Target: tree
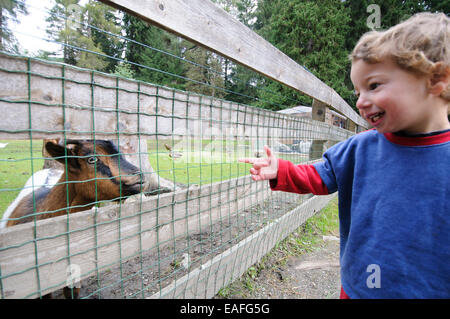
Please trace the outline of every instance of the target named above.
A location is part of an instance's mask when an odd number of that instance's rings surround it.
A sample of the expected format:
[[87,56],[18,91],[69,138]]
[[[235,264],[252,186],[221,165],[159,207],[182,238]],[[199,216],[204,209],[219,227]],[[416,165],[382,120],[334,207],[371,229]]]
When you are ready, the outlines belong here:
[[[259,3],[256,15],[255,29],[267,40],[287,55],[334,89],[344,98],[348,98],[351,94],[351,90],[345,86],[345,71],[349,66],[345,44],[346,37],[348,33],[348,23],[350,19],[349,9],[345,8],[341,0],[324,0],[320,1],[296,0],[263,0]],[[295,103],[311,103],[310,99],[280,84],[265,79],[262,85],[264,90],[258,90],[261,100],[259,104],[264,107],[279,109],[282,105],[291,106]],[[279,94],[270,96],[271,91]],[[275,105],[271,106],[272,101]]]
[[[75,23],[67,20],[67,16],[80,19],[80,17],[73,17],[74,10],[79,7],[79,0],[55,0],[55,5],[50,10],[50,16],[45,20],[48,22],[47,33],[50,39],[53,39],[62,43],[62,53],[64,62],[69,64],[76,65],[76,57],[77,51],[69,44],[73,45],[78,37],[77,27],[79,26]],[[57,55],[57,52],[52,53]]]
[[185,71],[185,62],[181,59],[183,47],[179,38],[128,14],[124,14],[123,21],[126,37],[132,40],[126,43],[125,52],[125,59],[133,63],[131,69],[135,75],[135,78],[140,80],[181,89],[184,89],[185,81],[182,77]]
[[121,44],[117,37],[109,36],[102,32],[90,26],[94,26],[101,30],[103,30],[113,33],[120,33],[120,29],[115,22],[115,16],[113,11],[103,4],[90,1],[85,7],[81,7],[78,0],[55,0],[55,4],[50,11],[50,15],[46,20],[49,24],[47,31],[49,37],[61,43],[63,59],[65,63],[102,71],[113,71],[117,60],[112,60],[104,55],[110,55],[117,57],[121,55]]
[[8,26],[8,20],[12,21],[17,22],[17,14],[28,14],[25,4],[20,2],[17,2],[13,0],[0,0],[0,50],[5,50],[13,52],[18,53],[19,50],[18,46],[17,41]]
[[113,74],[124,77],[129,78],[135,78],[135,76],[133,71],[131,68],[131,64],[130,64],[125,61],[126,62],[121,62],[117,64],[116,65]]
[[[99,49],[100,52],[115,59],[107,58],[102,58],[106,63],[106,64],[102,71],[109,72],[113,72],[118,62],[122,55],[124,44],[118,37],[107,34],[109,33],[119,35],[121,34],[121,29],[120,20],[116,13],[118,12],[100,2],[90,0],[86,6],[84,19],[87,24],[97,27],[95,28],[86,27],[83,32],[93,41],[89,46]],[[101,30],[106,31],[106,32],[99,31]]]
[[[380,8],[380,30],[384,30],[405,20],[416,13],[425,11],[434,12],[443,12],[448,14],[450,11],[450,0],[424,0],[420,1],[414,0],[378,0],[375,2]],[[370,4],[374,4],[373,0],[344,0],[344,6],[350,11],[350,20],[348,23],[349,28],[346,39],[346,49],[350,54],[358,40],[363,34],[371,30],[367,24],[367,19],[370,14],[366,11]],[[345,80],[345,85],[350,89],[353,87],[350,79],[350,68],[347,68]],[[349,104],[354,106],[357,98],[351,95],[346,99]]]
[[192,81],[186,81],[186,89],[195,92],[207,95],[210,95],[218,97],[224,97],[225,95],[224,87],[225,87],[222,67],[224,59],[216,54],[196,45],[188,44],[183,56],[188,60],[195,63],[195,64],[190,63],[186,65],[186,77]]
[[[386,29],[408,18],[416,13],[425,11],[434,12],[443,12],[448,14],[450,11],[450,0],[424,0],[420,1],[414,0],[404,0],[400,1],[396,0],[377,0],[375,4],[380,7],[380,29]],[[370,4],[374,4],[373,0],[344,0],[344,6],[350,10],[350,15],[351,19],[348,24],[350,28],[347,39],[347,50],[352,50],[358,39],[366,32],[371,30],[367,24],[368,13],[367,9]]]
[[[222,58],[222,66],[225,90],[227,90],[223,98],[227,100],[245,104],[255,104],[256,98],[256,86],[260,77],[254,72],[226,58]],[[254,0],[211,0],[214,2],[249,28],[251,28],[255,20],[255,11],[258,3]]]

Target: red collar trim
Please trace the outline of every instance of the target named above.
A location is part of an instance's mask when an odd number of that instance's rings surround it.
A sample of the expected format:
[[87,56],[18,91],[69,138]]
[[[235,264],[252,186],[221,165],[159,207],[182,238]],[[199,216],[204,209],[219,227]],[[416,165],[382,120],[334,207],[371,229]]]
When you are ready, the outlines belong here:
[[420,137],[409,137],[399,136],[392,133],[385,133],[384,136],[390,141],[396,144],[407,146],[425,146],[441,144],[450,141],[450,131],[439,134],[430,136]]

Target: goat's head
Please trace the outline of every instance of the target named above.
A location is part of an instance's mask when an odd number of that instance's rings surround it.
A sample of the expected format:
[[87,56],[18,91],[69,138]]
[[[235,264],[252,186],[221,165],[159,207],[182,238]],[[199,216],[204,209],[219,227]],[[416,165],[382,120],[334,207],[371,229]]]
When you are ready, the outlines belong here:
[[72,183],[77,194],[92,201],[114,199],[139,193],[144,189],[145,184],[144,177],[138,168],[129,162],[119,153],[117,148],[111,141],[99,140],[79,140],[67,140],[65,146],[59,144],[55,141],[50,141],[46,142],[45,147],[49,154],[66,167],[68,181],[78,181]]

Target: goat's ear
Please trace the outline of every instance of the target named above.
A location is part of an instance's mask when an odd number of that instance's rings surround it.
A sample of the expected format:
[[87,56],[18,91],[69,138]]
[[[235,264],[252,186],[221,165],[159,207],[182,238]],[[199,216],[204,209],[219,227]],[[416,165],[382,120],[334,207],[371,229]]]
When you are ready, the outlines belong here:
[[59,162],[65,165],[66,163],[65,155],[67,154],[67,158],[68,170],[74,172],[79,170],[80,166],[77,158],[73,157],[77,155],[77,148],[80,147],[76,144],[67,144],[67,148],[52,141],[48,141],[45,145],[47,152]]

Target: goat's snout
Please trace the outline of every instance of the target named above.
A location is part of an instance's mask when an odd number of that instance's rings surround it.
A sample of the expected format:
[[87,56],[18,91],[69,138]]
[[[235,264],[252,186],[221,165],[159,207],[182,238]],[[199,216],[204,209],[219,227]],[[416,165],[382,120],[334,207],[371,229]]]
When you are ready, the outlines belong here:
[[137,169],[121,179],[122,181],[123,189],[124,193],[132,195],[132,194],[136,194],[141,192],[145,190],[147,183],[145,176],[141,171]]

